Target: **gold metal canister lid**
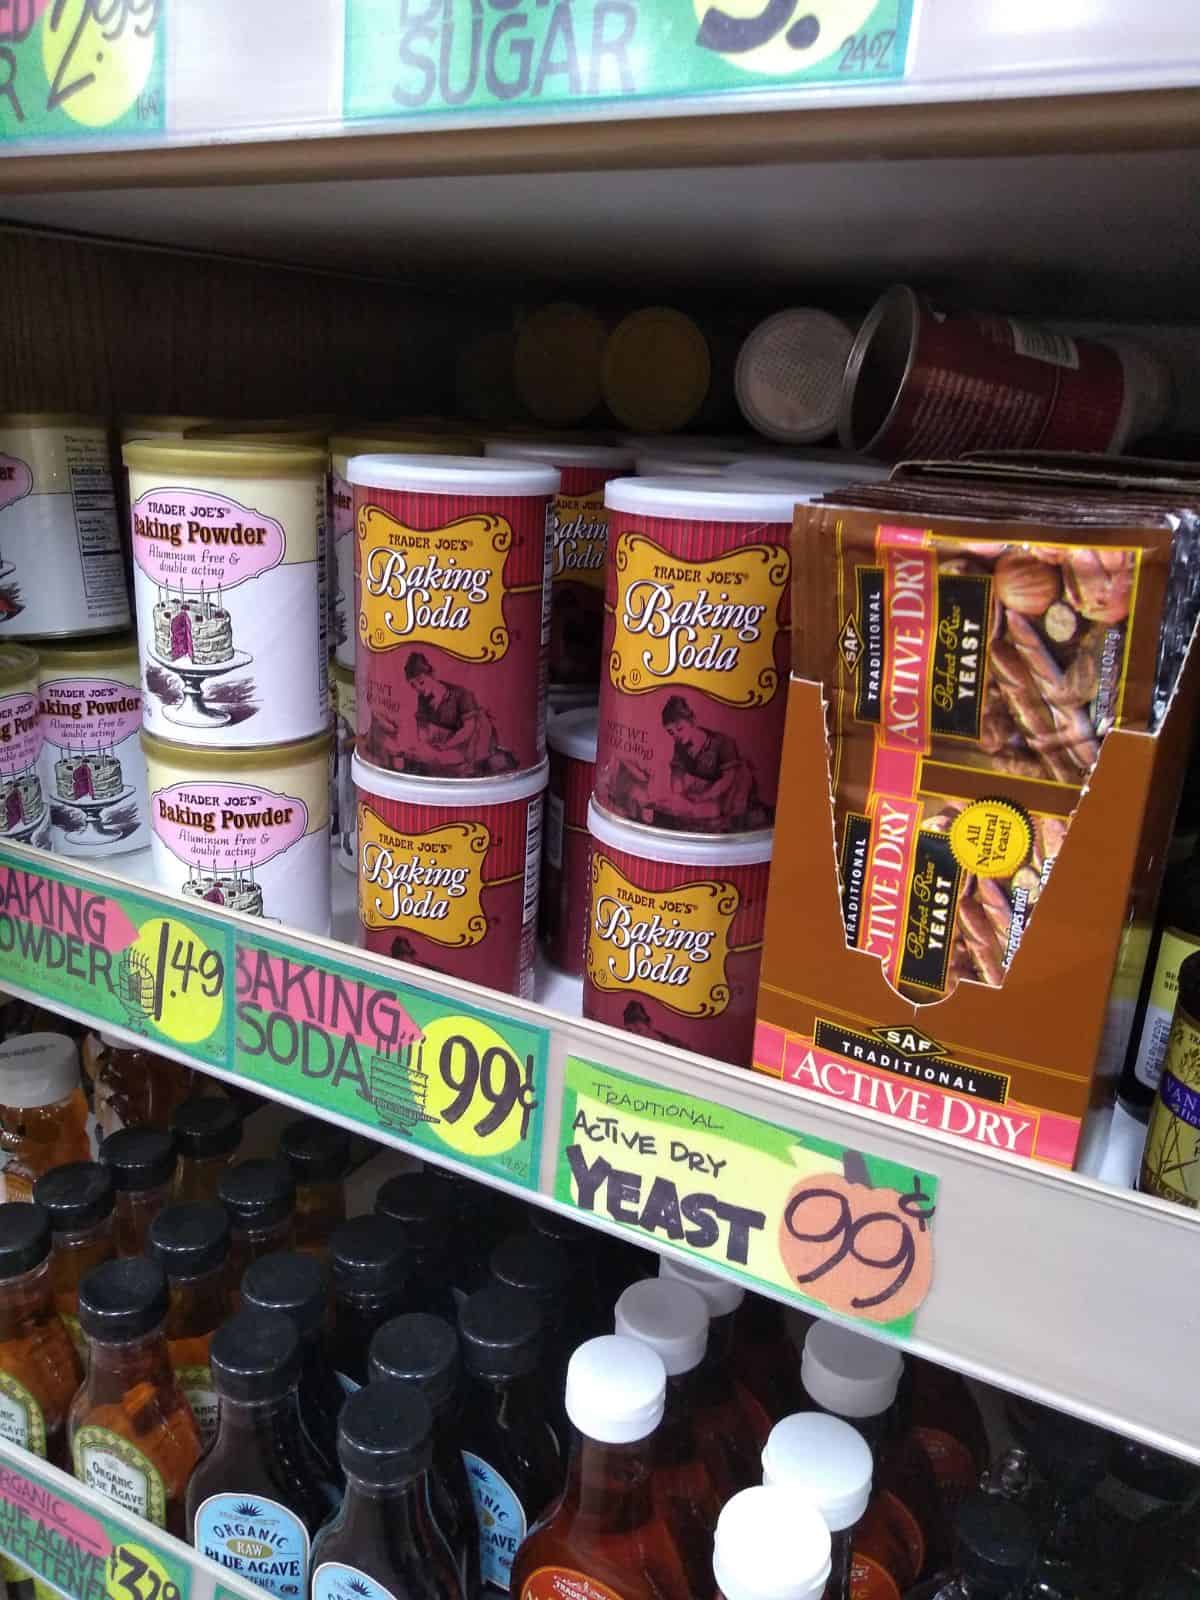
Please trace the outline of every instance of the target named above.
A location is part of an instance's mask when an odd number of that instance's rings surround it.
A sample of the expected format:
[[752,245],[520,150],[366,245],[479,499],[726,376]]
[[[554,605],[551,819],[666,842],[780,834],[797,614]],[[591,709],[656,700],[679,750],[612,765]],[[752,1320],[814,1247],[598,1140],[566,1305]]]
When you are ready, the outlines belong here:
[[668,307],[649,307],[631,313],[620,322],[609,337],[603,356],[603,395],[608,408],[628,429],[644,432],[672,432],[687,426],[702,408],[711,382],[711,359],[708,342],[700,328],[688,315]]
[[253,772],[264,766],[283,768],[297,767],[315,759],[327,759],[334,733],[331,727],[320,733],[295,742],[230,749],[218,749],[205,746],[188,745],[165,740],[143,729],[140,736],[142,747],[147,755],[159,761],[211,771]]
[[26,682],[32,677],[36,683],[39,664],[39,657],[35,651],[21,645],[10,643],[0,644],[0,688],[10,688]]
[[565,301],[542,306],[524,319],[517,333],[513,357],[515,385],[522,401],[532,415],[542,422],[563,427],[579,422],[597,409],[601,400],[601,369],[607,329],[599,314],[588,308]]
[[107,431],[108,419],[102,416],[78,413],[24,412],[0,413],[0,430],[11,428],[40,428],[87,427]]
[[181,437],[190,430],[210,424],[214,420],[211,416],[161,413],[157,414],[130,414],[119,416],[118,429],[122,442],[132,442],[137,439],[175,436]]
[[137,642],[134,632],[124,632],[116,635],[92,637],[73,645],[58,639],[52,644],[37,649],[42,676],[48,671],[73,671],[117,666],[130,663],[137,664]]
[[348,457],[358,454],[422,454],[479,455],[483,452],[482,439],[470,436],[381,425],[376,429],[349,430],[331,435],[328,442],[330,456]]
[[308,443],[267,443],[188,437],[181,440],[144,440],[127,443],[121,451],[125,465],[140,471],[179,473],[206,472],[228,477],[298,477],[325,472],[327,461],[325,449]]
[[188,429],[184,435],[188,438],[267,444],[326,445],[329,434],[343,424],[334,413],[288,417],[241,419],[215,419]]

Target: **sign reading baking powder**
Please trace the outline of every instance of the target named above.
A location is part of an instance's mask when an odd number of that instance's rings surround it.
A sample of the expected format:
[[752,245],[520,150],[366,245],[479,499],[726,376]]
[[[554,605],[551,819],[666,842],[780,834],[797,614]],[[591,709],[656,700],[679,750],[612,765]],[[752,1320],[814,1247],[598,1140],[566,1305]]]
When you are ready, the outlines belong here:
[[346,0],[345,118],[366,119],[445,112],[519,110],[834,85],[843,86],[904,78],[914,0]]
[[618,1222],[657,1247],[676,1245],[695,1260],[734,1270],[753,1285],[790,1290],[799,1302],[854,1317],[892,1334],[908,1334],[933,1282],[933,1228],[938,1192],[937,1177],[859,1150],[782,1129],[762,1120],[575,1058],[568,1058],[556,1169],[555,1198],[589,1214]]
[[0,141],[143,134],[165,128],[164,62],[167,0],[0,0]]

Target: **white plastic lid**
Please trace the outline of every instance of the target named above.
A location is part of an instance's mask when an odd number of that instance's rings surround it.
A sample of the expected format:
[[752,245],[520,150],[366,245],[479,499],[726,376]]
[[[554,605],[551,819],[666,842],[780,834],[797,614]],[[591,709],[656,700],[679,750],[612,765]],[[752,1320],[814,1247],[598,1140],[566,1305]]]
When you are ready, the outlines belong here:
[[557,468],[570,467],[609,469],[616,471],[632,471],[634,467],[634,452],[627,447],[592,444],[498,438],[487,438],[485,442],[485,454],[489,458],[519,461],[541,462]]
[[815,1504],[832,1533],[853,1527],[865,1513],[870,1499],[873,1469],[872,1453],[864,1437],[844,1419],[817,1411],[787,1416],[773,1427],[762,1454],[763,1483],[796,1488]]
[[568,1364],[564,1404],[570,1421],[586,1438],[605,1443],[630,1443],[648,1437],[660,1424],[665,1406],[666,1372],[661,1357],[646,1344],[612,1334],[587,1340],[574,1351]]
[[875,1416],[887,1410],[894,1401],[903,1369],[903,1359],[899,1351],[881,1342],[827,1321],[818,1321],[810,1329],[805,1340],[801,1366],[801,1379],[806,1392],[816,1404],[838,1416],[856,1418]]
[[735,463],[722,474],[722,479],[743,488],[766,488],[785,486],[799,497],[814,497],[840,490],[852,485],[885,481],[890,475],[889,470],[876,463],[863,468],[817,464],[811,466],[801,461],[780,461],[766,463]]
[[79,1050],[68,1035],[46,1032],[11,1036],[0,1045],[0,1104],[22,1109],[54,1105],[68,1097],[80,1084]]
[[636,461],[636,474],[642,478],[686,476],[691,477],[720,477],[736,459],[735,453],[716,449],[678,454],[668,449],[639,452]]
[[411,454],[367,454],[353,456],[347,461],[346,478],[350,484],[373,488],[437,494],[494,495],[498,497],[545,496],[557,493],[561,475],[551,466],[530,462],[504,461],[482,457]]
[[1124,385],[1121,412],[1107,450],[1118,454],[1130,443],[1157,431],[1169,423],[1175,408],[1174,380],[1170,366],[1163,357],[1135,337],[1124,335],[1109,335],[1103,341],[1115,350],[1122,364]]
[[572,759],[595,764],[596,759],[598,727],[598,706],[589,705],[551,715],[547,724],[547,744],[554,750]]
[[829,313],[815,308],[793,308],[779,312],[758,325],[743,342],[737,360],[734,383],[738,405],[747,421],[770,439],[801,443],[830,436],[836,428],[842,381],[854,336],[844,322]]
[[352,759],[352,779],[358,789],[406,804],[469,808],[516,801],[544,790],[548,780],[548,763],[545,759],[536,767],[505,776],[475,779],[434,779],[391,772],[372,765],[355,754]]
[[755,1486],[740,1491],[727,1502],[718,1518],[714,1542],[713,1569],[717,1587],[726,1600],[819,1600],[831,1570],[831,1536],[816,1508],[799,1493],[781,1486]]
[[747,434],[709,434],[685,433],[661,434],[628,434],[619,436],[620,445],[636,454],[651,453],[671,454],[677,457],[689,455],[698,456],[745,451],[751,442]]
[[601,809],[594,801],[589,802],[588,829],[591,836],[610,846],[640,858],[666,864],[680,864],[706,867],[754,864],[770,860],[773,836],[771,829],[737,835],[697,835],[662,831],[618,819]]
[[753,487],[741,487],[723,476],[709,478],[681,475],[677,477],[645,477],[612,479],[605,487],[605,506],[625,513],[690,520],[759,524],[770,523],[791,525],[796,496],[790,487],[763,483]]
[[741,1306],[745,1297],[745,1290],[731,1281],[672,1256],[662,1255],[659,1259],[659,1277],[686,1284],[700,1294],[706,1303],[709,1318],[731,1314]]
[[615,1332],[649,1346],[662,1358],[668,1377],[692,1371],[703,1359],[707,1348],[709,1317],[708,1307],[701,1294],[681,1281],[661,1278],[640,1280],[628,1286],[617,1300],[615,1308]]

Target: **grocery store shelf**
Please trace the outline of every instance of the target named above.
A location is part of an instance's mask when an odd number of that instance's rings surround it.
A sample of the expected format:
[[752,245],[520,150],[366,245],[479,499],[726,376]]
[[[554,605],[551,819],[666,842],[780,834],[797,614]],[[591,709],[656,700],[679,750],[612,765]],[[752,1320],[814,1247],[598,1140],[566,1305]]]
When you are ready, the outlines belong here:
[[[1161,1374],[1188,1368],[1200,1327],[1200,1284],[1190,1266],[1200,1242],[1200,1218],[1187,1211],[1074,1174],[1038,1168],[903,1126],[863,1109],[845,1107],[731,1067],[583,1020],[305,935],[265,930],[252,919],[208,917],[208,927],[286,949],[294,970],[332,961],[366,985],[388,993],[405,984],[430,1007],[423,1027],[431,1034],[442,1014],[485,1013],[499,1030],[519,1028],[546,1041],[539,1113],[540,1150],[528,1169],[542,1204],[552,1204],[561,1151],[574,1135],[560,1124],[568,1056],[640,1079],[647,1092],[679,1090],[700,1110],[740,1112],[784,1129],[930,1174],[938,1180],[933,1282],[907,1345],[916,1352],[1200,1462],[1200,1413],[1183,1405]],[[351,1081],[340,1097],[331,1091],[327,1067],[307,1078],[295,1069],[249,1076],[236,1052],[220,1067],[165,1039],[156,1049],[363,1132],[369,1111]],[[371,1123],[372,1137],[501,1187],[527,1192],[492,1163]],[[120,879],[71,863],[54,862],[98,894],[120,890]],[[5,847],[0,865],[36,874],[48,859],[20,847]],[[0,954],[0,983],[36,1000],[43,991],[38,980],[14,981],[12,961]],[[145,905],[160,914],[193,915],[174,897],[142,888]],[[662,1248],[662,1237],[588,1214],[588,1222]],[[98,1005],[83,987],[72,1004],[53,1004],[86,1022]],[[10,895],[0,914],[0,951],[9,948],[16,903]],[[350,879],[335,866],[335,890],[344,912]],[[738,1272],[704,1251],[696,1253],[715,1270]],[[244,971],[237,991],[243,1008],[250,984]],[[553,994],[560,1004],[570,993],[560,979]],[[125,1036],[128,1030],[108,1019],[103,1026]]]

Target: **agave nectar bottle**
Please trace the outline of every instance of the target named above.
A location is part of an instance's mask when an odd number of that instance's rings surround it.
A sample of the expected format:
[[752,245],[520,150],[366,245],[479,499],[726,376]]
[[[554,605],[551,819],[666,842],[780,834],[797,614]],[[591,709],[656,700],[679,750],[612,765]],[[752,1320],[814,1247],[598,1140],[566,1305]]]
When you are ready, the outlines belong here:
[[218,1402],[210,1371],[209,1354],[212,1337],[227,1315],[227,1270],[230,1236],[228,1217],[221,1205],[196,1203],[168,1206],[151,1222],[145,1254],[158,1261],[167,1276],[169,1291],[166,1334],[172,1368],[195,1416],[202,1443],[206,1447],[216,1433]]
[[574,1318],[570,1259],[563,1245],[531,1229],[507,1236],[495,1246],[488,1261],[492,1282],[530,1295],[538,1301],[543,1321],[543,1373],[546,1390],[548,1415],[563,1448],[570,1433],[563,1400],[567,1367],[572,1350],[587,1337],[587,1330]]
[[173,1136],[163,1130],[147,1126],[129,1126],[110,1135],[100,1147],[100,1160],[110,1173],[116,1191],[115,1212],[116,1243],[118,1255],[137,1255],[143,1253],[147,1232],[153,1220],[165,1206],[176,1165],[176,1151]]
[[290,1171],[284,1161],[272,1159],[250,1159],[226,1168],[218,1178],[217,1197],[230,1216],[231,1236],[229,1297],[232,1310],[240,1307],[240,1281],[247,1267],[261,1256],[290,1249],[293,1245],[296,1187]]
[[116,1504],[181,1537],[185,1532],[184,1490],[200,1453],[200,1441],[192,1411],[172,1371],[164,1331],[169,1289],[161,1266],[145,1258],[133,1257],[107,1261],[87,1274],[79,1289],[79,1321],[89,1348],[85,1380],[72,1404],[69,1419],[69,1439],[74,1476]]
[[36,1180],[33,1199],[49,1213],[53,1237],[51,1273],[56,1306],[81,1354],[84,1346],[77,1312],[80,1281],[93,1267],[112,1258],[115,1253],[114,1221],[115,1191],[110,1172],[97,1162],[74,1162],[55,1168]]
[[350,1167],[350,1137],[343,1128],[313,1118],[301,1118],[285,1126],[280,1139],[280,1155],[289,1168],[296,1186],[295,1241],[296,1249],[327,1258],[329,1237],[335,1228],[346,1219],[345,1179]]
[[67,1468],[66,1425],[69,1407],[82,1375],[77,1353],[55,1306],[50,1275],[51,1231],[48,1215],[41,1207],[27,1203],[11,1202],[0,1205],[0,1438]]
[[307,1594],[311,1540],[329,1511],[330,1493],[301,1431],[297,1395],[301,1363],[301,1339],[291,1319],[277,1312],[243,1310],[224,1324],[213,1339],[210,1359],[220,1402],[220,1421],[214,1442],[194,1471],[187,1489],[187,1522],[196,1549],[281,1600]]
[[392,1317],[409,1308],[407,1301],[408,1278],[407,1257],[402,1227],[390,1218],[374,1215],[353,1218],[336,1229],[330,1242],[335,1294],[332,1362],[340,1383],[348,1393],[366,1382],[368,1350],[373,1333]]
[[444,1178],[426,1170],[396,1174],[381,1186],[374,1201],[374,1212],[397,1223],[403,1231],[409,1280],[408,1299],[413,1308],[453,1321],[458,1312],[450,1283],[454,1191]]
[[831,1571],[831,1537],[818,1511],[799,1493],[777,1486],[755,1486],[738,1493],[723,1508],[717,1526],[712,1555],[712,1573],[717,1587],[717,1600],[822,1600]]
[[220,1177],[235,1156],[242,1139],[242,1116],[234,1102],[224,1097],[192,1095],[175,1107],[171,1123],[178,1150],[178,1162],[171,1192],[172,1203],[208,1203],[216,1200]]

